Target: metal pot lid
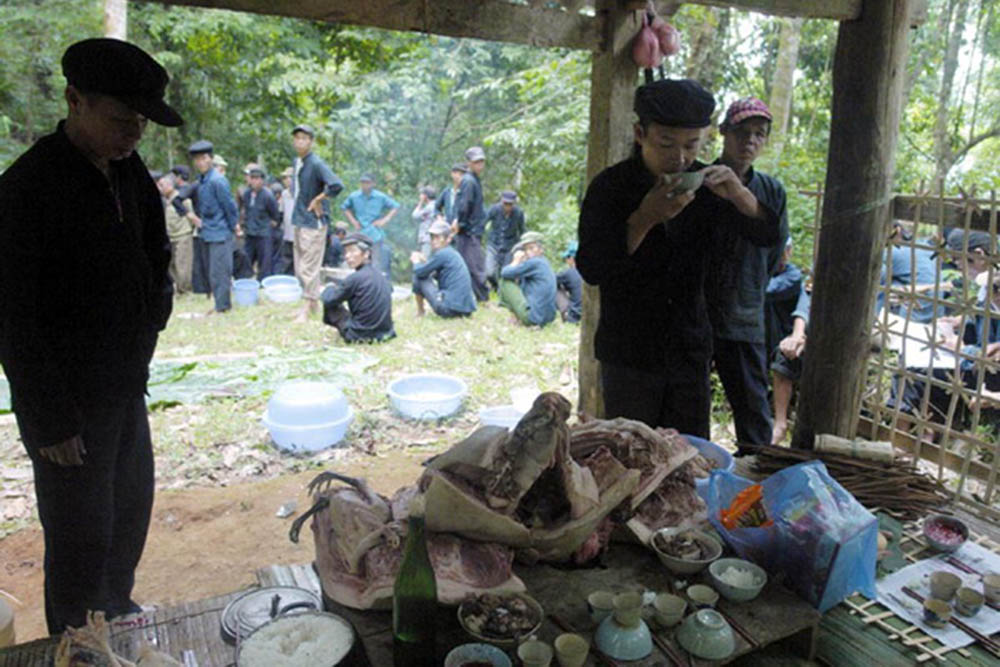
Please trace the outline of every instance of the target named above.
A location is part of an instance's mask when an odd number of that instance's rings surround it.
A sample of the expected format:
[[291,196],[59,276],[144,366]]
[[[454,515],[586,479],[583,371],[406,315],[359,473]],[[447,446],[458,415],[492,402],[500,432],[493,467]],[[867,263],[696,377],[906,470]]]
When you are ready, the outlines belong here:
[[273,586],[250,590],[233,600],[224,608],[220,623],[223,637],[230,643],[236,643],[237,637],[244,638],[259,627],[278,616],[309,611],[323,611],[322,602],[318,595],[308,590],[292,586]]

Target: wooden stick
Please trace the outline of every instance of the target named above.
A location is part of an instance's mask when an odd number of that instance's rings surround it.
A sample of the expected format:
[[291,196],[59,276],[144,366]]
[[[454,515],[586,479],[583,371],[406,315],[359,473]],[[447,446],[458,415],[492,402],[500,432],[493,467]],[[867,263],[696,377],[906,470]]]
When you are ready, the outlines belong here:
[[[966,624],[952,616],[949,621],[961,630],[979,642],[983,648],[1000,659],[1000,645],[997,644],[989,637],[980,633]],[[901,590],[910,597],[923,603],[924,599],[921,595],[909,588],[904,586]]]
[[735,621],[731,614],[727,613],[717,606],[716,609],[725,619],[734,630],[750,645],[751,649],[757,649],[760,645],[760,644],[742,625]]
[[656,634],[651,632],[651,637],[653,641],[675,666],[682,667],[685,663],[684,658],[676,653],[673,648],[666,640]]

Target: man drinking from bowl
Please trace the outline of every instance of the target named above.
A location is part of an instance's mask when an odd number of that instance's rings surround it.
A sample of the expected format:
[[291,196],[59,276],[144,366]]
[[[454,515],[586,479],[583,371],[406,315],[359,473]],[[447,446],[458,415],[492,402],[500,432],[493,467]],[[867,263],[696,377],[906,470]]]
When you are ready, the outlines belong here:
[[[595,340],[595,355],[600,362],[606,418],[625,417],[709,438],[711,332],[703,289],[706,261],[713,249],[710,232],[712,225],[725,224],[762,239],[779,238],[778,224],[731,168],[723,164],[707,166],[696,160],[716,103],[710,93],[692,80],[662,80],[641,86],[636,92],[633,156],[602,171],[590,184],[580,211],[577,267],[586,282],[601,287],[601,308]],[[685,173],[700,172],[704,186],[682,182]]]

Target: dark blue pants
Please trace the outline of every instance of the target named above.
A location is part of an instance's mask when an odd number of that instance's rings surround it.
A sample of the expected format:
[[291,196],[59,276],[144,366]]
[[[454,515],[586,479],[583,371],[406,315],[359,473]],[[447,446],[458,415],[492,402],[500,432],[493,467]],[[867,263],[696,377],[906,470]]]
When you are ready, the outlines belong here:
[[285,273],[283,255],[283,231],[280,226],[272,230],[271,236],[272,254],[271,275]]
[[231,278],[233,271],[233,241],[230,239],[225,241],[213,242],[206,242],[209,258],[209,279],[211,291],[214,298],[214,307],[217,312],[223,312],[231,309]]
[[273,274],[291,275],[295,275],[294,268],[294,242],[282,240],[277,247],[275,255],[276,258],[274,262],[273,269]]
[[208,248],[202,239],[196,236],[193,240],[192,288],[193,293],[207,295],[211,293],[209,282],[209,269]]
[[694,356],[678,354],[669,360],[668,369],[662,372],[650,372],[604,362],[600,364],[606,418],[624,417],[641,421],[652,427],[665,427],[674,428],[681,432],[706,439],[710,438],[710,409],[709,360]]
[[486,279],[485,258],[481,238],[461,232],[452,239],[455,247],[465,262],[470,274],[474,295],[478,301],[486,301],[489,296],[489,287]]
[[759,344],[715,338],[714,343],[714,363],[733,413],[737,442],[758,445],[769,445],[771,441],[773,422],[768,396],[767,357],[765,344]]
[[154,463],[144,396],[140,395],[132,398],[106,401],[98,407],[84,407],[82,437],[86,451],[83,466],[60,466],[45,460],[31,450],[39,517],[44,531],[44,590],[47,625],[50,634],[59,634],[68,626],[84,625],[86,610],[104,610],[109,617],[139,610],[131,598],[136,569],[144,547],[150,519],[154,489]]
[[467,316],[468,313],[457,312],[444,305],[443,300],[443,295],[440,291],[436,282],[431,278],[417,279],[415,276],[412,287],[414,294],[422,295],[427,303],[437,315],[443,318],[447,318]]
[[270,234],[266,233],[261,236],[246,236],[244,243],[244,250],[251,267],[256,263],[257,267],[257,279],[261,280],[273,274],[273,259],[274,253]]

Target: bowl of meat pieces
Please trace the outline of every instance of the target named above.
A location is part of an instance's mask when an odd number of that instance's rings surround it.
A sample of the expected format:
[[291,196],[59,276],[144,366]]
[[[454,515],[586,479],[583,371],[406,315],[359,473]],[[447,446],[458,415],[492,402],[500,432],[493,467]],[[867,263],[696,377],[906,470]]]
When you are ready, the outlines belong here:
[[938,514],[926,518],[923,524],[923,535],[932,548],[940,552],[948,553],[953,552],[960,548],[968,538],[970,529],[961,521],[953,517]]
[[650,545],[662,563],[675,574],[691,574],[699,572],[722,555],[722,545],[718,540],[707,533],[693,529],[675,528],[663,528],[655,532],[650,540]]
[[467,597],[458,607],[458,619],[461,626],[466,632],[477,640],[505,649],[513,648],[521,639],[537,633],[541,625],[544,616],[542,607],[535,599],[525,593],[500,594],[485,593]]

